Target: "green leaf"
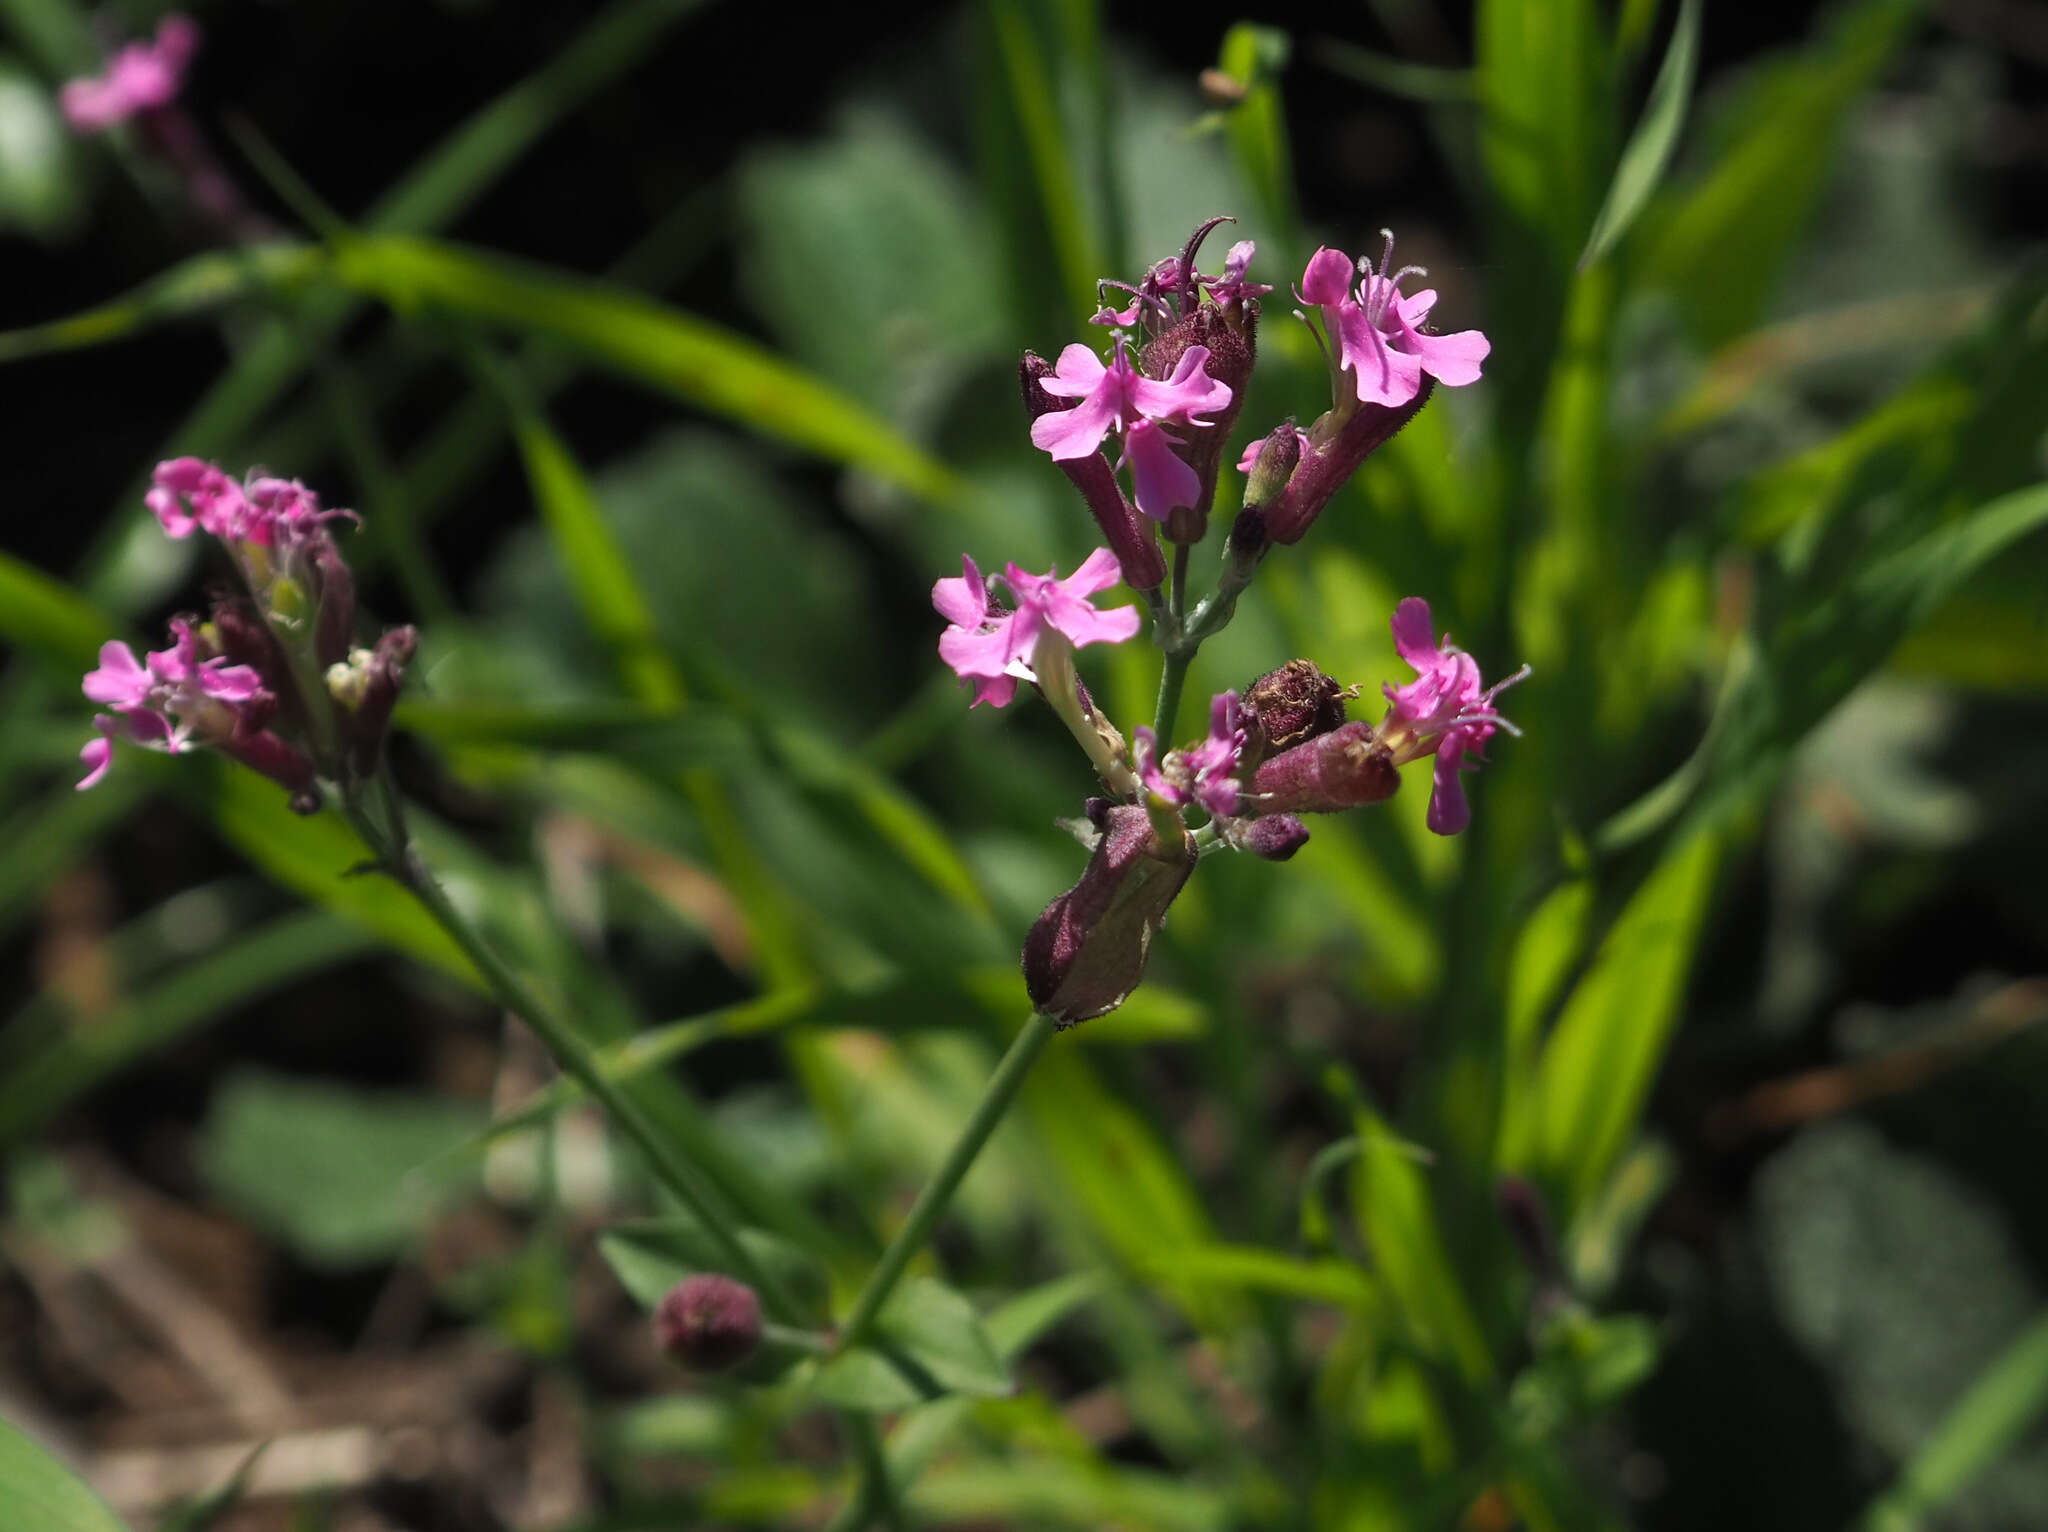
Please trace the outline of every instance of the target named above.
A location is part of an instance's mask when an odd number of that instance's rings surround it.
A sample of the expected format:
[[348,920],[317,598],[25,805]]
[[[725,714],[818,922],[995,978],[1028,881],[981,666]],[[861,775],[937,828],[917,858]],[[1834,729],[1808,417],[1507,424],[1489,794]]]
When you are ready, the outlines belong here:
[[1258,1247],[1217,1244],[1176,1251],[1162,1262],[1179,1281],[1198,1286],[1209,1285],[1239,1291],[1260,1292],[1354,1309],[1376,1310],[1382,1297],[1369,1276],[1351,1263],[1335,1259],[1309,1259]]
[[364,1091],[246,1071],[230,1078],[217,1092],[196,1151],[200,1167],[213,1190],[253,1223],[279,1236],[309,1260],[334,1267],[380,1261],[397,1253],[469,1180],[469,1170],[446,1153],[475,1132],[481,1109],[427,1094]]
[[1678,1017],[1721,855],[1720,838],[1696,831],[1675,843],[1618,916],[1566,1001],[1540,1057],[1534,1083],[1503,1130],[1505,1167],[1536,1176],[1560,1198],[1560,1224],[1565,1226],[1594,1197],[1635,1130]]
[[437,309],[553,339],[626,376],[833,461],[865,469],[939,506],[957,506],[969,499],[969,486],[858,402],[745,338],[649,298],[568,273],[424,239],[373,235],[346,240],[336,251],[331,271],[345,285],[388,304],[402,314]]
[[1666,54],[1654,82],[1640,122],[1622,154],[1604,204],[1578,262],[1582,270],[1607,254],[1626,232],[1649,201],[1674,152],[1685,119],[1697,65],[1701,11],[1701,0],[1683,0]]
[[279,883],[379,936],[396,949],[478,989],[483,987],[466,957],[416,900],[381,877],[361,871],[371,859],[368,849],[336,813],[302,816],[292,812],[284,789],[222,758],[189,755],[180,757],[165,779],[252,863]]
[[1864,0],[1837,13],[1825,34],[1798,54],[1764,64],[1715,114],[1707,169],[1692,183],[1666,193],[1652,209],[1644,231],[1641,280],[1676,297],[1701,344],[1717,346],[1752,326],[1763,314],[1783,264],[1798,241],[1826,183],[1834,147],[1852,106],[1877,79],[1922,12],[1921,0]]
[[[710,1271],[741,1278],[747,1274],[735,1268],[725,1247],[689,1214],[675,1213],[617,1225],[598,1239],[599,1250],[627,1292],[651,1313],[665,1293],[691,1274]],[[736,1236],[752,1255],[809,1313],[822,1318],[827,1297],[827,1274],[809,1253],[786,1239],[758,1228],[741,1228]]]
[[325,262],[317,248],[294,242],[277,242],[191,257],[118,299],[66,318],[0,333],[0,363],[103,344],[128,337],[162,323],[202,313],[248,293],[297,284],[318,271]]
[[1346,42],[1326,38],[1317,40],[1313,50],[1316,59],[1328,68],[1370,88],[1397,97],[1427,104],[1460,104],[1475,101],[1478,92],[1473,70],[1418,64]]
[[37,654],[59,669],[84,671],[92,666],[102,644],[120,635],[121,627],[75,589],[10,554],[0,550],[0,639],[29,653]]
[[2043,1314],[1976,1379],[1909,1460],[1896,1483],[1873,1502],[1862,1518],[1863,1532],[1909,1532],[1965,1489],[1983,1470],[2008,1454],[2048,1410],[2048,1314]]
[[1607,99],[1611,60],[1599,7],[1590,0],[1483,0],[1476,24],[1477,81],[1482,109],[1481,152],[1496,199],[1514,227],[1534,234],[1548,249],[1553,277],[1569,271],[1594,217],[1595,179],[1606,172],[1611,130]]
[[373,949],[375,938],[359,927],[322,911],[289,914],[235,939],[103,1013],[80,1018],[31,1055],[12,1063],[0,1080],[0,1143],[12,1143],[37,1131],[85,1091],[191,1029],[218,1020],[269,991]]
[[1097,305],[1096,281],[1104,272],[1097,232],[1092,228],[1071,158],[1070,139],[1059,113],[1059,92],[1042,50],[1036,28],[1035,8],[1016,0],[992,0],[987,9],[1010,108],[1023,141],[1070,317],[1078,322],[1094,312]]
[[1361,1152],[1352,1173],[1355,1216],[1377,1274],[1424,1349],[1453,1363],[1469,1384],[1482,1385],[1492,1378],[1495,1364],[1444,1241],[1427,1174],[1379,1116],[1367,1108],[1356,1115]]
[[1101,1271],[1079,1271],[1051,1280],[1005,1301],[986,1317],[984,1328],[1003,1361],[1014,1361],[1034,1343],[1075,1310],[1099,1294],[1108,1279]]
[[1224,115],[1224,132],[1239,172],[1258,199],[1262,238],[1274,246],[1270,260],[1283,269],[1294,269],[1300,237],[1300,218],[1295,196],[1296,179],[1279,81],[1292,47],[1286,32],[1241,21],[1225,31],[1217,65],[1221,71],[1244,86],[1244,94]]
[[1015,1388],[999,1350],[968,1299],[935,1279],[917,1276],[901,1283],[878,1318],[873,1342],[824,1359],[808,1381],[811,1392],[821,1401],[856,1410],[892,1413],[954,1393],[986,1397],[1006,1397]]
[[167,1514],[159,1524],[158,1532],[207,1532],[239,1505],[245,1496],[256,1465],[268,1449],[270,1442],[265,1440],[249,1450],[231,1476],[216,1489],[199,1497],[194,1501]]
[[128,1532],[123,1523],[107,1509],[77,1477],[12,1424],[0,1418],[0,1500],[15,1525],[29,1532]]

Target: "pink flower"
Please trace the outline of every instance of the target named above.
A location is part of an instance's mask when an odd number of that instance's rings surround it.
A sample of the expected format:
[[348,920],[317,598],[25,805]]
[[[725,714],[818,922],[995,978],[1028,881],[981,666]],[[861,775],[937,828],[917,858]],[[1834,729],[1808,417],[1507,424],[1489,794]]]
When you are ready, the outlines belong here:
[[269,712],[275,703],[252,666],[228,664],[224,657],[199,659],[197,636],[187,621],[172,620],[173,646],[139,660],[127,644],[112,640],[101,647],[99,666],[85,675],[81,687],[87,698],[113,711],[94,720],[103,737],[86,743],[80,754],[89,771],[77,786],[82,789],[97,784],[111,763],[112,741],[116,734],[174,755],[187,748],[195,732],[214,742],[232,738]]
[[160,22],[155,43],[131,43],[115,53],[103,75],[73,80],[64,86],[60,97],[64,116],[76,132],[98,132],[140,113],[163,109],[176,100],[187,68],[199,45],[199,29],[189,18],[173,13]]
[[1213,817],[1226,817],[1237,813],[1242,787],[1235,775],[1246,737],[1240,724],[1238,698],[1234,692],[1223,692],[1213,699],[1209,734],[1199,745],[1160,756],[1156,733],[1148,726],[1141,726],[1133,733],[1133,765],[1146,788],[1175,807],[1196,802]]
[[[1423,272],[1418,266],[1391,270],[1393,239],[1388,232],[1382,263],[1377,272],[1367,260],[1354,264],[1343,252],[1321,247],[1306,266],[1297,296],[1322,308],[1326,326],[1338,343],[1341,368],[1353,371],[1359,402],[1398,408],[1416,397],[1424,372],[1450,387],[1476,382],[1491,343],[1477,330],[1437,336],[1421,329],[1437,297],[1432,289],[1407,297],[1398,290],[1402,278]],[[1354,270],[1363,274],[1354,291]]]
[[164,461],[154,470],[152,488],[145,494],[145,503],[172,539],[186,538],[196,529],[228,541],[240,539],[251,512],[241,485],[216,466],[192,457]]
[[1519,733],[1492,705],[1495,695],[1529,675],[1528,667],[1485,689],[1476,662],[1466,652],[1436,640],[1428,603],[1411,596],[1400,602],[1391,623],[1398,654],[1418,672],[1417,679],[1398,689],[1388,683],[1383,688],[1391,706],[1375,736],[1392,754],[1396,765],[1434,753],[1437,760],[1427,822],[1430,830],[1443,835],[1457,834],[1469,824],[1469,809],[1459,776],[1468,749],[1476,758],[1496,729]]
[[1002,577],[1017,601],[1013,611],[991,602],[987,586],[972,559],[963,557],[963,577],[936,581],[932,594],[933,606],[949,622],[939,641],[940,657],[963,679],[978,682],[974,702],[1000,707],[1012,700],[1018,679],[1036,681],[1031,660],[1040,636],[1048,628],[1063,634],[1076,648],[1099,642],[1120,642],[1135,635],[1142,623],[1135,605],[1101,611],[1085,598],[1116,585],[1120,568],[1113,552],[1099,548],[1063,581],[1054,570],[1038,577],[1008,563]]
[[1174,438],[1162,428],[1166,423],[1200,427],[1212,424],[1204,415],[1227,408],[1233,395],[1229,385],[1206,374],[1210,350],[1198,344],[1184,351],[1169,380],[1146,379],[1130,362],[1125,341],[1119,335],[1108,366],[1089,347],[1075,342],[1063,350],[1054,371],[1038,384],[1051,397],[1079,399],[1077,406],[1039,416],[1031,425],[1032,442],[1056,461],[1080,460],[1097,451],[1111,431],[1124,435],[1123,461],[1131,465],[1136,504],[1146,515],[1163,520],[1175,506],[1191,506],[1200,492],[1200,478],[1173,452]]
[[1246,281],[1246,273],[1255,254],[1255,241],[1245,240],[1233,244],[1227,253],[1222,277],[1218,279],[1198,278],[1218,305],[1251,300],[1272,291],[1271,285]]

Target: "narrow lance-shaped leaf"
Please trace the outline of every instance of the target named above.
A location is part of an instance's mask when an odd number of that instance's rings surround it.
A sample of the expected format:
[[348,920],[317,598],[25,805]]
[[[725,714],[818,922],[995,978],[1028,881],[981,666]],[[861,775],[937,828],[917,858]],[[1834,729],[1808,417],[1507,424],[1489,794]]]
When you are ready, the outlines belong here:
[[347,241],[337,250],[332,272],[344,285],[378,298],[402,313],[436,308],[558,340],[622,374],[811,452],[876,474],[937,505],[959,505],[970,493],[964,482],[859,403],[746,338],[646,297],[567,273],[424,239],[370,236]]
[[1697,65],[1701,9],[1700,0],[1682,0],[1674,31],[1637,128],[1623,152],[1607,196],[1578,264],[1582,270],[1604,256],[1623,236],[1651,197],[1676,147],[1685,119]]

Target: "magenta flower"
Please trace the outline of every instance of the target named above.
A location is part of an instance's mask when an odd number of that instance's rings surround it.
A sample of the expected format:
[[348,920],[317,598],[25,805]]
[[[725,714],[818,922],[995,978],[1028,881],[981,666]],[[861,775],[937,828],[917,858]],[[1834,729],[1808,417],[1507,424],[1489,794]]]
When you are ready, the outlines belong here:
[[1075,342],[1063,350],[1053,371],[1038,384],[1051,397],[1079,399],[1077,406],[1039,416],[1031,425],[1032,443],[1058,461],[1081,459],[1096,451],[1112,431],[1124,436],[1123,460],[1132,467],[1135,503],[1146,515],[1162,521],[1176,506],[1192,506],[1202,490],[1199,475],[1173,452],[1175,439],[1162,428],[1168,424],[1203,427],[1213,424],[1205,415],[1227,408],[1233,396],[1229,385],[1206,374],[1210,348],[1196,344],[1183,352],[1169,380],[1145,378],[1130,362],[1125,341],[1119,335],[1109,365],[1087,346]]
[[1234,692],[1223,692],[1213,699],[1209,734],[1200,744],[1160,756],[1157,736],[1149,726],[1141,726],[1133,733],[1133,764],[1146,789],[1176,807],[1196,802],[1213,817],[1222,818],[1237,813],[1242,787],[1235,774],[1247,736],[1240,724],[1238,698]]
[[1217,304],[1240,303],[1261,297],[1272,290],[1271,285],[1247,281],[1246,275],[1256,252],[1255,241],[1244,240],[1233,244],[1227,253],[1222,277],[1218,279],[1199,279]]
[[229,665],[224,657],[199,658],[197,637],[187,621],[173,619],[174,644],[139,661],[127,644],[113,640],[102,646],[99,666],[85,675],[81,687],[87,698],[110,709],[113,715],[95,720],[102,737],[88,742],[80,752],[89,772],[77,785],[82,789],[94,785],[108,770],[115,735],[174,754],[188,747],[195,735],[222,741],[243,732],[246,723],[259,722],[275,705],[256,671],[247,665]]
[[111,58],[104,75],[71,80],[61,91],[61,106],[66,119],[77,133],[98,132],[136,115],[165,108],[177,98],[187,68],[199,45],[199,28],[187,17],[172,13],[161,21],[154,43],[138,42],[123,47]]
[[963,556],[963,577],[936,581],[932,594],[933,606],[949,622],[939,641],[940,656],[962,679],[978,682],[974,704],[1008,705],[1019,680],[1036,681],[1031,661],[1040,636],[1049,628],[1062,634],[1077,648],[1100,642],[1120,642],[1137,634],[1142,620],[1135,605],[1101,611],[1086,598],[1116,585],[1120,566],[1110,549],[1097,549],[1064,581],[1053,570],[1039,577],[1008,563],[1002,578],[1017,601],[1013,611],[992,602],[988,588],[972,559]]
[[1390,751],[1397,765],[1434,753],[1436,760],[1432,795],[1427,816],[1428,828],[1441,835],[1458,834],[1469,824],[1469,809],[1459,777],[1467,751],[1477,757],[1496,729],[1519,733],[1492,705],[1495,695],[1529,675],[1527,666],[1487,689],[1471,655],[1435,638],[1430,609],[1423,599],[1410,596],[1399,603],[1391,624],[1398,654],[1418,672],[1417,679],[1402,687],[1383,686],[1391,708],[1376,732],[1377,740]]
[[[1343,252],[1321,247],[1306,266],[1297,296],[1322,308],[1325,325],[1339,345],[1340,366],[1353,372],[1360,403],[1397,407],[1412,401],[1421,389],[1424,372],[1450,387],[1476,382],[1491,344],[1477,329],[1441,336],[1420,329],[1437,299],[1433,289],[1405,297],[1398,288],[1403,277],[1422,273],[1420,266],[1391,270],[1393,239],[1389,232],[1381,266],[1376,272],[1367,259],[1354,264]],[[1363,273],[1354,290],[1354,273]]]

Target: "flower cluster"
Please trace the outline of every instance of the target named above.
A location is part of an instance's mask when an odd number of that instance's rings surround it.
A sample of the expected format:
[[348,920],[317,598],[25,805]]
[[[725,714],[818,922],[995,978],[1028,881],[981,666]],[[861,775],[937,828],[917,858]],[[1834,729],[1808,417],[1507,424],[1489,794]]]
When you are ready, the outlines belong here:
[[170,107],[183,86],[185,73],[199,46],[199,28],[187,17],[174,13],[162,19],[154,42],[129,43],[111,56],[102,75],[71,80],[63,87],[60,100],[65,119],[79,133],[101,132],[128,119]]
[[301,812],[317,809],[322,777],[349,789],[375,772],[416,635],[409,626],[386,631],[371,648],[355,646],[355,583],[330,530],[335,520],[356,520],[354,512],[328,509],[300,482],[258,475],[237,481],[215,465],[185,457],[159,464],[145,502],[169,537],[181,539],[204,532],[227,550],[240,588],[216,602],[208,616],[171,619],[171,646],[139,658],[125,642],[108,642],[82,684],[86,697],[108,710],[95,720],[100,734],[80,751],[87,770],[78,787],[91,788],[109,771],[117,739],[173,754],[202,745],[228,755],[288,788]]
[[[1019,371],[1032,439],[1076,485],[1107,541],[1068,578],[1005,567],[1006,605],[967,558],[960,578],[937,581],[932,602],[947,622],[938,651],[982,702],[1004,707],[1027,682],[1043,696],[1082,746],[1106,791],[1073,826],[1091,854],[1079,881],[1041,914],[1023,945],[1026,985],[1038,1010],[1066,1025],[1113,1010],[1140,980],[1152,938],[1202,855],[1228,848],[1283,862],[1310,838],[1301,816],[1381,803],[1399,789],[1401,765],[1436,757],[1427,825],[1445,836],[1463,831],[1471,817],[1461,778],[1496,731],[1514,732],[1493,699],[1527,670],[1487,688],[1472,656],[1437,637],[1427,603],[1411,596],[1392,616],[1396,652],[1418,672],[1413,682],[1383,687],[1389,709],[1377,724],[1346,717],[1356,695],[1301,658],[1212,699],[1207,736],[1174,749],[1166,744],[1183,678],[1199,644],[1230,619],[1237,597],[1271,549],[1300,540],[1366,458],[1427,403],[1435,388],[1476,382],[1490,345],[1476,329],[1441,335],[1428,326],[1437,295],[1400,289],[1419,269],[1393,267],[1391,234],[1378,266],[1324,247],[1309,260],[1295,289],[1330,360],[1331,406],[1305,429],[1286,419],[1233,458],[1247,482],[1216,591],[1190,612],[1183,586],[1187,546],[1203,538],[1226,445],[1255,362],[1260,297],[1272,289],[1248,279],[1256,248],[1248,239],[1231,247],[1220,275],[1203,275],[1195,262],[1213,219],[1136,283],[1104,282],[1120,298],[1093,318],[1112,331],[1106,355],[1080,342],[1063,348],[1055,365],[1027,352]],[[1076,648],[1132,638],[1142,625],[1137,606],[1100,609],[1091,602],[1120,576],[1150,607],[1166,664],[1160,718],[1125,737],[1098,711],[1073,669]],[[1177,548],[1171,590],[1162,542]]]

